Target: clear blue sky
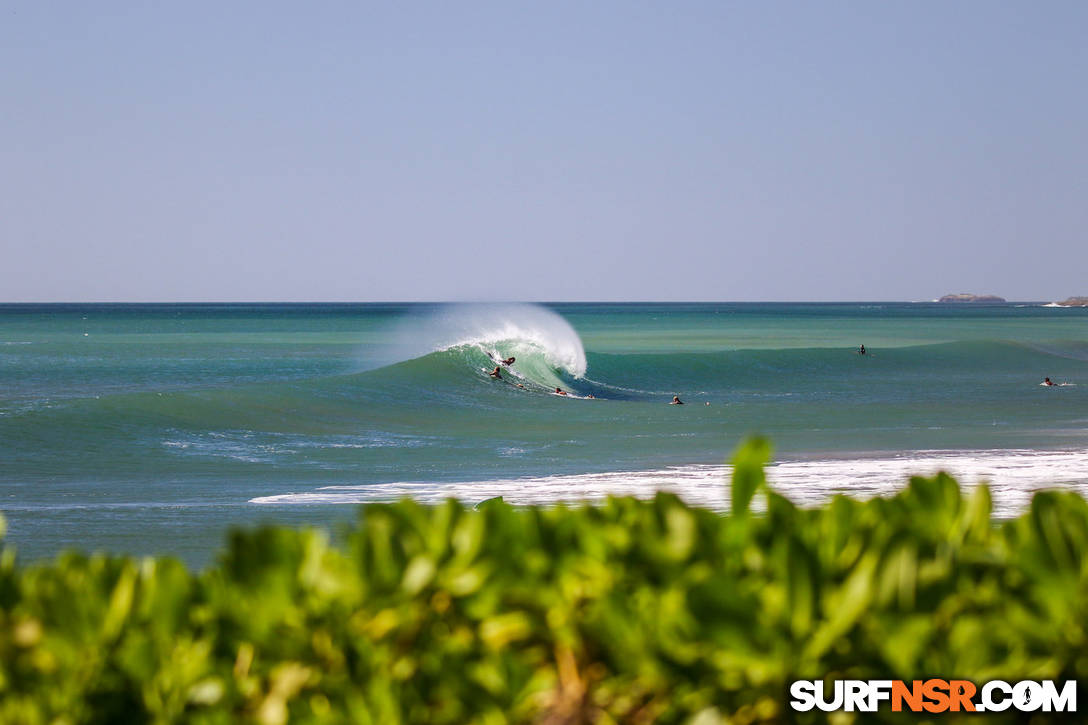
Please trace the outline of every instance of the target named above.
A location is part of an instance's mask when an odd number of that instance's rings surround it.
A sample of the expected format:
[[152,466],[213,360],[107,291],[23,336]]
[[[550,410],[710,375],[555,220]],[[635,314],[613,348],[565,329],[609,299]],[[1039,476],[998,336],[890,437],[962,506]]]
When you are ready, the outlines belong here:
[[17,0],[0,6],[0,301],[175,300],[809,300],[924,299],[959,290],[1046,301],[1088,291],[1088,2],[800,2],[87,3]]

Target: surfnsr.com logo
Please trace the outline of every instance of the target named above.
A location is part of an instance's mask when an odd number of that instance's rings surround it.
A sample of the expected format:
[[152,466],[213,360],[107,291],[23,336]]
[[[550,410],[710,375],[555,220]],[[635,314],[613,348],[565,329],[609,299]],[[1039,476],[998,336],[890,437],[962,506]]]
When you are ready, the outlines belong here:
[[947,712],[1000,712],[1012,709],[1024,712],[1076,712],[1077,684],[1072,680],[1059,684],[1052,680],[1009,682],[993,680],[978,686],[967,680],[926,679],[907,682],[900,680],[835,680],[826,687],[823,680],[800,680],[792,683],[790,689],[790,706],[794,711],[806,712],[816,708],[823,711],[874,712],[889,706],[891,711],[938,713]]

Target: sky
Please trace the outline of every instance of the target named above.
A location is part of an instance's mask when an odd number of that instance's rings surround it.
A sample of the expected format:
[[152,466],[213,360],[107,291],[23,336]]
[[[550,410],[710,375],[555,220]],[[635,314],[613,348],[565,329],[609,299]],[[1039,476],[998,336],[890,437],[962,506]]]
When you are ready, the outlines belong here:
[[1088,294],[1088,42],[1088,2],[563,2],[86,3],[4,0],[0,2],[0,301],[801,300],[926,300],[951,292],[991,293],[1018,300],[1050,300]]

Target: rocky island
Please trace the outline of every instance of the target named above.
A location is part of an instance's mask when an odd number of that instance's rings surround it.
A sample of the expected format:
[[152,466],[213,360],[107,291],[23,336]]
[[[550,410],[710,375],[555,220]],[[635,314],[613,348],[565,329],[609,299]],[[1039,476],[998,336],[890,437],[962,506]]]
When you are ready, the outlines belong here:
[[1076,297],[1070,297],[1063,301],[1055,303],[1060,306],[1067,307],[1088,307],[1088,296],[1080,296]]
[[1006,299],[993,295],[978,295],[962,293],[960,294],[949,294],[941,297],[937,301],[941,303],[1005,303]]

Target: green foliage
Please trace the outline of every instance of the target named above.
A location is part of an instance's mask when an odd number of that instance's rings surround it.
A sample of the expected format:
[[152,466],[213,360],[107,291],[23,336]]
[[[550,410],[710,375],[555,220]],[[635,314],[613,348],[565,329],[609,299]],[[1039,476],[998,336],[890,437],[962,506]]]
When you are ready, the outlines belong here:
[[[17,567],[9,549],[0,560],[0,723],[390,723],[767,722],[789,720],[787,689],[793,679],[842,678],[1086,679],[1088,666],[1088,505],[1074,494],[1038,493],[1024,516],[1000,525],[991,522],[989,492],[982,486],[965,496],[951,477],[914,478],[897,497],[861,501],[839,496],[818,509],[802,510],[767,488],[763,472],[770,446],[757,439],[735,454],[730,516],[694,508],[663,492],[650,501],[614,497],[601,505],[515,508],[494,499],[474,509],[453,501],[432,508],[409,501],[364,507],[343,548],[332,548],[320,531],[280,529],[235,532],[217,567],[193,574],[176,561],[67,554],[48,564]],[[757,514],[749,506],[762,489],[766,506]],[[815,723],[826,716],[815,711],[800,719]]]

